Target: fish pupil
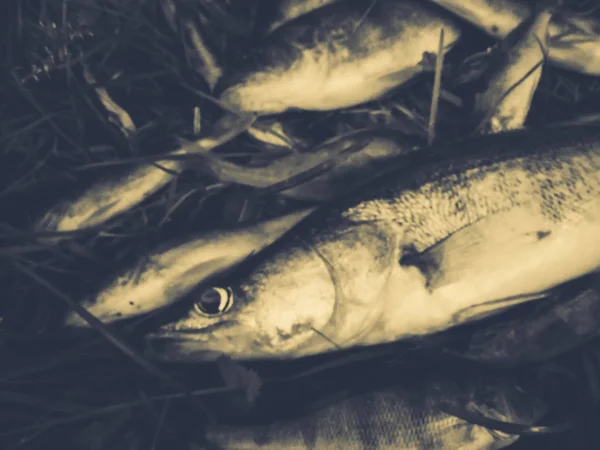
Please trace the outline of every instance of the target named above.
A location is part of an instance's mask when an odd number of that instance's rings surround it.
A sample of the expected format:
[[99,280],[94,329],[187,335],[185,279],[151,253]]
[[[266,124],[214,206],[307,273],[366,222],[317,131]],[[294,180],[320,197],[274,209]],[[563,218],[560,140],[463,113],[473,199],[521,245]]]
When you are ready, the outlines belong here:
[[199,313],[207,315],[214,315],[226,312],[231,304],[231,300],[232,294],[230,290],[221,288],[210,288],[201,294],[199,301],[194,304],[195,308]]

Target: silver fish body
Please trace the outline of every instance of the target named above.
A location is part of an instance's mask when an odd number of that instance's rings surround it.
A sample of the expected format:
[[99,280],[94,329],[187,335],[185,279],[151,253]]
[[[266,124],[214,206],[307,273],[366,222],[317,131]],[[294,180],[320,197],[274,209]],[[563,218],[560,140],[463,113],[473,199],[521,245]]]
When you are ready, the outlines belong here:
[[395,387],[362,393],[302,415],[294,419],[261,426],[215,426],[208,430],[208,438],[225,450],[277,449],[284,450],[375,450],[426,449],[453,450],[457,449],[486,450],[503,448],[515,442],[519,436],[496,431],[474,424],[443,411],[444,406],[449,403],[492,419],[527,425],[531,425],[544,414],[546,408],[540,398],[504,383],[491,383],[484,388],[480,386],[476,389],[471,385],[469,389],[445,382],[439,383],[428,379],[401,384]]
[[266,115],[280,113],[290,109],[325,110],[344,108],[372,100],[409,80],[423,71],[424,52],[438,53],[440,30],[444,29],[446,49],[450,49],[460,36],[457,20],[438,6],[415,0],[381,0],[377,2],[358,0],[346,0],[327,5],[289,22],[265,38],[259,46],[242,50],[231,63],[237,65],[221,79],[215,90],[221,101],[232,109]]
[[600,234],[600,128],[593,126],[567,126],[529,131],[517,131],[485,136],[410,153],[403,157],[403,165],[364,186],[361,193],[321,209],[300,223],[292,232],[267,249],[260,261],[249,263],[227,287],[232,307],[215,315],[203,313],[202,296],[187,315],[148,336],[151,355],[180,361],[210,359],[221,352],[240,359],[297,357],[352,347],[370,345],[430,334],[500,311],[510,305],[544,296],[545,290],[600,268],[600,242],[589,237]]
[[[171,182],[178,172],[186,168],[186,162],[182,159],[167,159],[153,163],[143,163],[118,175],[110,174],[104,179],[90,186],[82,192],[75,193],[70,199],[61,201],[43,213],[34,226],[35,232],[70,232],[98,226],[129,210],[148,198]],[[191,144],[185,145],[167,155],[177,157],[207,152],[227,142],[247,129],[254,119],[246,117],[227,116],[215,125],[211,133]],[[47,240],[56,240],[59,238],[51,238]]]
[[591,285],[575,292],[557,294],[557,303],[550,308],[540,312],[536,311],[478,329],[470,336],[465,349],[459,352],[463,356],[476,361],[497,365],[512,366],[548,360],[570,350],[577,348],[600,335],[600,291],[599,276],[594,276]]
[[[555,15],[549,26],[549,62],[554,65],[589,75],[600,75],[600,21],[591,16]],[[504,38],[525,19],[531,14],[531,8],[524,2],[505,0],[430,0],[476,26],[491,36],[498,38]]]

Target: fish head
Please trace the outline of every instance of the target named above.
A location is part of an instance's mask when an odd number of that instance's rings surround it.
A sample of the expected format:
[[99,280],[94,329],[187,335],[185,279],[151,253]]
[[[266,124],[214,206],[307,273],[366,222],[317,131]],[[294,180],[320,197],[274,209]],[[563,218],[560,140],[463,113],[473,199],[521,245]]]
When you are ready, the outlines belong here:
[[304,345],[316,337],[315,330],[324,327],[331,318],[336,300],[336,291],[328,270],[315,252],[302,247],[290,247],[261,263],[235,284],[207,287],[192,295],[191,304],[183,317],[162,327],[148,336],[149,356],[172,361],[195,361],[212,360],[222,354],[241,359],[258,359],[278,357],[291,357],[298,355]]
[[303,91],[302,86],[306,85],[307,81],[306,64],[306,52],[297,45],[291,45],[288,39],[280,39],[276,33],[258,46],[240,48],[236,50],[236,54],[232,59],[231,68],[217,83],[214,89],[214,93],[225,106],[236,111],[256,113],[262,115],[266,115],[282,113],[292,107],[297,101],[298,93]]
[[185,317],[165,325],[149,337],[149,356],[165,360],[200,361],[224,354],[236,359],[283,359],[307,356],[365,343],[365,337],[382,331],[378,327],[385,312],[387,285],[393,260],[397,253],[397,243],[393,227],[384,222],[346,223],[331,223],[323,228],[313,228],[315,221],[320,223],[320,216],[303,223],[297,234],[277,242],[262,253],[260,261],[252,262],[233,275],[235,282],[210,287],[195,295]]

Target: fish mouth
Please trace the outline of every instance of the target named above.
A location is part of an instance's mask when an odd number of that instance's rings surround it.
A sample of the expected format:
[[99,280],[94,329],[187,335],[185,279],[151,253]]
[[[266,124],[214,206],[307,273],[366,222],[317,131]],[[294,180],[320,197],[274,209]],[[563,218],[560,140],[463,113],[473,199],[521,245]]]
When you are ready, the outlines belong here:
[[239,325],[237,322],[230,320],[225,320],[220,322],[211,324],[207,324],[203,326],[200,329],[191,327],[187,328],[177,327],[173,323],[169,323],[160,326],[154,330],[144,335],[145,339],[149,341],[167,340],[174,341],[179,341],[208,342],[212,339],[210,337],[212,333]]
[[[187,339],[185,334],[173,334],[163,333],[161,334],[155,334],[150,338],[144,340],[143,352],[146,357],[159,361],[174,363],[190,363],[213,362],[220,357],[224,356],[235,359],[244,360],[258,360],[289,359],[296,356],[295,354],[274,354],[265,349],[255,349],[248,351],[242,346],[235,351],[231,344],[223,340],[219,340],[211,341],[213,349],[194,339]],[[219,351],[213,348],[221,348]],[[220,343],[224,343],[221,347]]]
[[190,341],[173,335],[162,335],[160,336],[154,336],[150,339],[145,339],[143,350],[145,356],[151,359],[161,361],[179,363],[202,362],[212,362],[216,360],[225,353],[189,345]]
[[227,322],[208,325],[200,330],[191,328],[187,329],[177,329],[171,324],[164,325],[144,335],[143,339],[144,351],[145,356],[157,360],[171,362],[187,362],[194,361],[198,362],[213,361],[225,352],[214,350],[214,348],[219,348],[219,339],[211,339],[211,334],[219,329],[226,328]]
[[169,324],[145,334],[143,339],[146,356],[166,361],[199,362],[212,360],[221,355],[244,360],[266,360],[299,358],[325,352],[336,350],[335,344],[325,338],[311,326],[302,330],[296,330],[288,336],[284,333],[279,335],[279,339],[273,341],[273,336],[266,336],[256,339],[250,337],[255,335],[252,331],[245,329],[233,334],[227,332],[228,329],[239,327],[240,323],[232,320],[208,325],[200,330],[191,328],[187,329],[178,329]]

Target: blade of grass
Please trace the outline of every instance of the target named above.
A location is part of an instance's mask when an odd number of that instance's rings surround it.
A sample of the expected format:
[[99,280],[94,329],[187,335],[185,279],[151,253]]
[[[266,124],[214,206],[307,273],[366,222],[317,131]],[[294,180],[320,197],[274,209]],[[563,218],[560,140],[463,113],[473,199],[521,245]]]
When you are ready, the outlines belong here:
[[164,426],[166,417],[170,403],[168,399],[164,404],[157,421],[150,449],[155,450],[159,438]]
[[440,31],[440,37],[438,50],[436,58],[436,68],[434,78],[434,82],[429,121],[428,134],[428,145],[431,146],[435,139],[435,132],[438,109],[441,84],[441,79],[444,56],[444,30],[443,27]]
[[[123,339],[117,336],[114,330],[110,330],[98,319],[65,294],[39,275],[18,263],[16,265],[19,270],[52,293],[55,296],[64,302],[87,322],[90,326],[98,331],[105,338],[117,348],[149,373],[176,389],[186,392],[187,388],[179,382],[149,361],[138,352],[125,343]],[[204,414],[206,419],[213,420],[212,413],[202,404],[194,401],[193,405]]]
[[126,138],[129,139],[136,133],[136,127],[129,113],[114,101],[108,92],[106,88],[98,86],[96,79],[87,65],[83,65],[83,75],[88,84],[93,87],[100,101],[107,111],[109,116],[109,121],[113,122],[121,131]]

